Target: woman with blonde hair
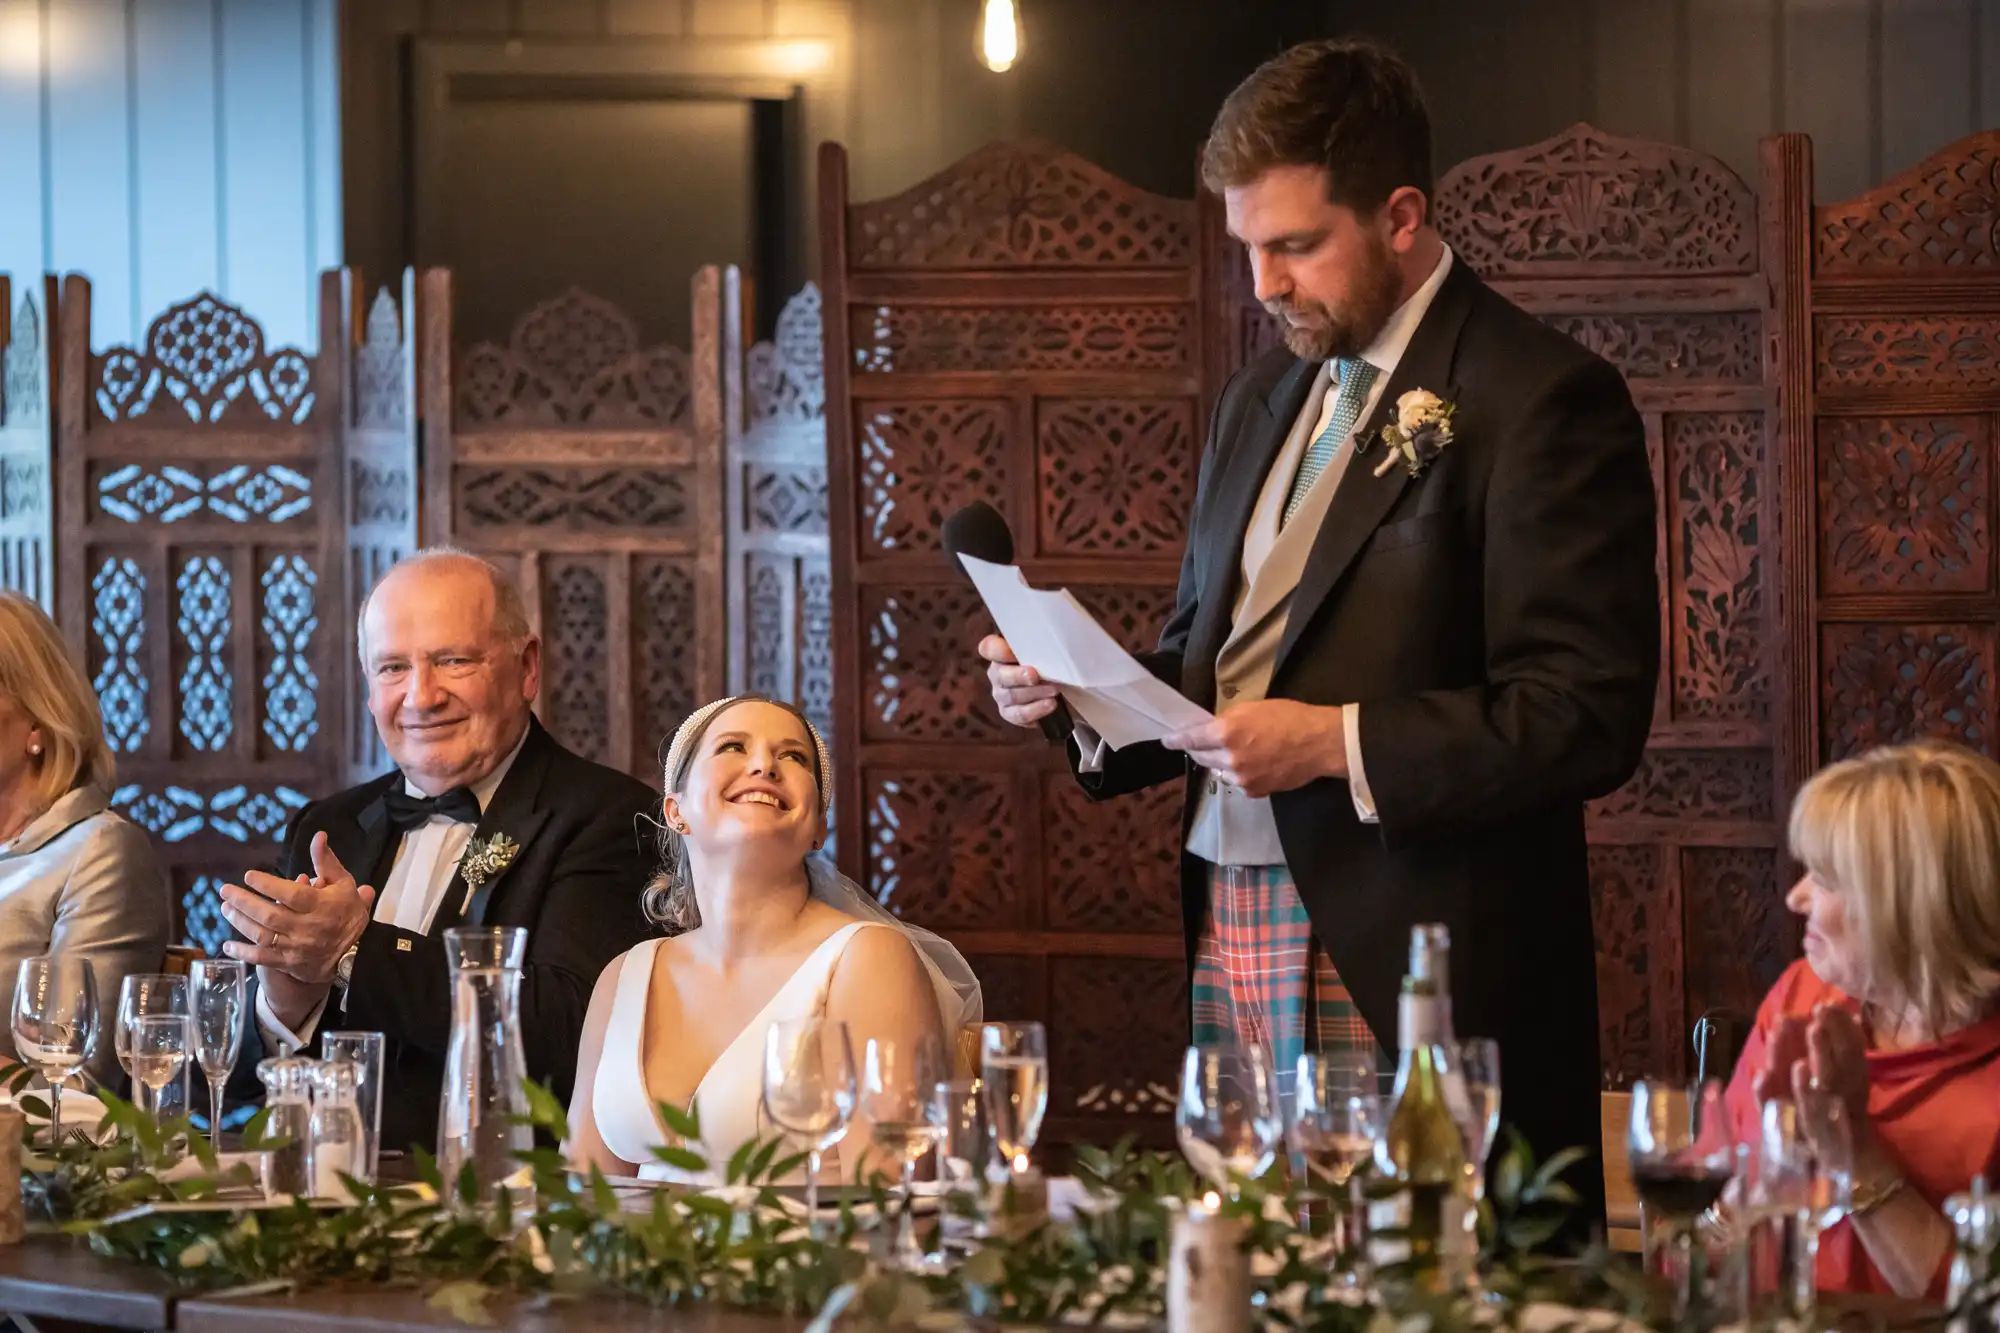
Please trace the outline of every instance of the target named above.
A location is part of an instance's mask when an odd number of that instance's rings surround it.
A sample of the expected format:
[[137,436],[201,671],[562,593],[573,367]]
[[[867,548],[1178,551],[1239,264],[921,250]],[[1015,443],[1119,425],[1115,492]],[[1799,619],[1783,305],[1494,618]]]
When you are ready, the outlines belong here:
[[[0,592],[0,993],[10,998],[21,958],[57,951],[84,956],[93,966],[103,1025],[89,1071],[103,1083],[115,1080],[117,1067],[110,1030],[122,981],[128,973],[159,971],[165,958],[171,918],[168,881],[146,833],[109,808],[115,768],[103,731],[97,699],[53,622],[34,602],[14,592]],[[0,1055],[14,1056],[11,1027],[0,1033]]]
[[2000,807],[2000,764],[1959,746],[1928,741],[1879,749],[1823,769],[1800,790],[1791,813],[1789,845],[1806,872],[1787,894],[1786,906],[1805,919],[1804,958],[1786,970],[1764,1001],[1727,1095],[1739,1141],[1756,1142],[1763,1101],[1795,1100],[1809,1139],[1817,1132],[1812,1110],[1830,1092],[1847,1114],[1855,1157],[1851,1215],[1821,1236],[1816,1279],[1821,1289],[1942,1297],[1953,1257],[1954,1232],[1939,1210],[1949,1196],[2000,1167]]
[[[709,1175],[745,1142],[775,1134],[762,1101],[762,1060],[767,1032],[780,1020],[814,1018],[846,1024],[857,1061],[871,1037],[911,1050],[928,1039],[945,1053],[959,1028],[981,1021],[980,986],[962,956],[940,937],[898,920],[816,855],[826,839],[832,767],[821,735],[795,707],[760,695],[718,700],[695,711],[672,738],[663,773],[666,873],[646,893],[647,914],[674,936],[642,943],[612,962],[597,982],[586,1019],[569,1117],[571,1162],[612,1175],[687,1181],[690,1176],[655,1159],[653,1149],[676,1142],[654,1108],[660,1101],[697,1111]],[[869,1139],[859,1128],[840,1146],[822,1175],[851,1178]]]

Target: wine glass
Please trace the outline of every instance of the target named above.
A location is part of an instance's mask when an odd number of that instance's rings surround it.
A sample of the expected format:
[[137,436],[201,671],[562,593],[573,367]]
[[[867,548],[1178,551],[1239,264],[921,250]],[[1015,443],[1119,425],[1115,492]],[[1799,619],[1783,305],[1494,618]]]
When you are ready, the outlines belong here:
[[984,1023],[981,1033],[981,1074],[987,1117],[995,1141],[1009,1168],[1017,1172],[1026,1171],[1030,1153],[1038,1137],[1048,1102],[1048,1064],[1045,1028],[1038,1022]]
[[857,1100],[856,1075],[847,1024],[815,1016],[775,1021],[766,1034],[762,1079],[763,1108],[768,1118],[781,1129],[805,1142],[808,1158],[806,1201],[810,1234],[817,1240],[820,1230],[817,1187],[823,1153],[846,1136]]
[[61,1146],[61,1084],[81,1071],[92,1053],[99,1028],[99,1005],[93,969],[88,959],[75,954],[51,954],[24,958],[19,967],[12,1014],[12,1027],[17,1053],[22,1061],[41,1074],[50,1087],[51,1146]]
[[192,963],[190,992],[197,1061],[209,1085],[211,1108],[211,1143],[219,1152],[225,1086],[240,1055],[245,1029],[247,998],[247,967],[242,961],[230,959],[201,959]]
[[1677,1318],[1686,1318],[1693,1294],[1692,1250],[1696,1219],[1719,1199],[1735,1172],[1735,1150],[1721,1082],[1712,1079],[1689,1088],[1661,1082],[1639,1082],[1633,1086],[1628,1135],[1628,1153],[1633,1181],[1642,1203],[1642,1249],[1649,1263],[1655,1258],[1657,1216],[1678,1252]]
[[137,1016],[132,1022],[128,1038],[129,1047],[128,1066],[141,1113],[160,1120],[160,1102],[164,1088],[181,1076],[189,1054],[189,1020],[179,1013],[150,1013]]
[[[1366,1212],[1360,1167],[1370,1159],[1382,1129],[1381,1102],[1372,1058],[1364,1062],[1306,1052],[1299,1057],[1289,1134],[1289,1150],[1301,1158],[1310,1181],[1326,1190],[1331,1205],[1333,1254],[1358,1260],[1362,1250],[1361,1224]],[[1361,1286],[1362,1276],[1350,1266],[1339,1281],[1350,1290]]]
[[1467,1121],[1460,1126],[1466,1140],[1466,1157],[1475,1205],[1484,1199],[1486,1190],[1486,1165],[1497,1134],[1501,1105],[1501,1065],[1498,1043],[1491,1038],[1466,1038],[1457,1043],[1458,1066],[1469,1108]]
[[[131,1059],[133,1027],[139,1017],[150,1015],[179,1015],[185,1019],[188,1015],[188,980],[185,976],[161,973],[135,973],[126,975],[122,980],[114,1026],[114,1049],[119,1062],[133,1083],[135,1102],[139,1097],[137,1078]],[[154,1116],[164,1119],[169,1100],[164,1091],[153,1103]]]
[[868,1123],[874,1148],[900,1164],[903,1209],[891,1259],[892,1266],[908,1272],[924,1271],[931,1265],[915,1241],[912,1213],[916,1163],[940,1140],[942,1127],[935,1119],[935,1088],[950,1072],[937,1037],[927,1035],[913,1042],[871,1037],[866,1044],[858,1113]]
[[1268,1058],[1262,1046],[1194,1045],[1187,1049],[1175,1119],[1180,1148],[1197,1171],[1233,1198],[1240,1195],[1241,1181],[1260,1177],[1271,1165],[1284,1132]]
[[[1852,1140],[1846,1104],[1837,1097],[1814,1088],[1801,1097],[1768,1101],[1761,1106],[1758,1138],[1744,1157],[1754,1183],[1746,1191],[1753,1255],[1765,1255],[1777,1265],[1779,1295],[1788,1302],[1787,1313],[1798,1317],[1811,1310],[1816,1296],[1816,1265],[1820,1232],[1838,1222],[1852,1205]],[[1762,1249],[1757,1239],[1767,1232],[1773,1248]]]

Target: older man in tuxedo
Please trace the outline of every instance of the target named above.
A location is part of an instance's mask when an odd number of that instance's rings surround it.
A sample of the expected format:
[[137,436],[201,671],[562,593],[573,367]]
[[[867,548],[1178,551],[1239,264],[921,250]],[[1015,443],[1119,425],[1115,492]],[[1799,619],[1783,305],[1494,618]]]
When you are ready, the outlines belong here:
[[[278,874],[253,871],[222,890],[223,912],[242,937],[224,948],[257,968],[255,1019],[234,1091],[255,1095],[255,1062],[267,1050],[305,1046],[322,1027],[381,1031],[387,1036],[381,1142],[388,1150],[433,1142],[451,1008],[442,932],[455,925],[516,925],[529,930],[520,1008],[528,1072],[567,1099],[589,996],[603,966],[651,932],[639,905],[649,866],[642,824],[660,798],[642,782],[566,751],[531,715],[540,680],[540,650],[514,586],[491,563],[462,551],[421,551],[396,565],[368,596],[357,628],[370,712],[397,770],[304,807],[288,833]],[[508,865],[482,883],[469,885],[457,867],[468,846],[500,833],[518,848]]]
[[[1210,725],[1112,753],[1083,733],[1071,759],[1094,797],[1186,779],[1182,897],[1199,1037],[1260,1042],[1290,1055],[1312,1046],[1395,1044],[1397,988],[1413,923],[1443,922],[1451,929],[1450,979],[1459,1034],[1498,1037],[1506,1054],[1504,1113],[1545,1153],[1599,1141],[1596,987],[1582,805],[1628,779],[1648,737],[1660,648],[1653,493],[1641,420],[1616,369],[1497,295],[1452,254],[1433,225],[1429,122],[1411,70],[1366,42],[1315,42],[1284,52],[1253,73],[1223,104],[1204,153],[1205,182],[1223,195],[1230,233],[1246,247],[1259,298],[1283,321],[1285,343],[1238,371],[1219,398],[1200,470],[1176,605],[1148,668],[1218,716]],[[1002,714],[1029,727],[1054,709],[1054,691],[992,637],[980,645]],[[1595,1171],[1571,1177],[1586,1196],[1602,1188]]]

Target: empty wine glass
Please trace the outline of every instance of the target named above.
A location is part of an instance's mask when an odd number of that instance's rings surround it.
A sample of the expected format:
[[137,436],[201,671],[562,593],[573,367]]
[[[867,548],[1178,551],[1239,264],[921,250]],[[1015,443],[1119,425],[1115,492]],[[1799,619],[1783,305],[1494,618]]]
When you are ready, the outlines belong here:
[[984,1023],[981,1033],[981,1078],[989,1126],[1003,1158],[1012,1170],[1025,1172],[1046,1111],[1048,1096],[1048,1061],[1045,1028],[1038,1022]]
[[809,1232],[816,1240],[820,1233],[817,1188],[823,1153],[846,1136],[857,1101],[856,1073],[847,1024],[809,1017],[775,1021],[766,1034],[762,1079],[764,1113],[775,1125],[805,1142],[807,1154],[806,1202]]
[[1458,1070],[1466,1092],[1469,1110],[1467,1121],[1460,1126],[1466,1141],[1466,1156],[1475,1204],[1484,1199],[1486,1190],[1486,1165],[1497,1135],[1501,1106],[1501,1075],[1500,1052],[1497,1042],[1489,1038],[1468,1038],[1460,1040],[1457,1047]]
[[[1349,1060],[1307,1052],[1298,1058],[1288,1148],[1301,1159],[1310,1181],[1325,1192],[1331,1207],[1333,1254],[1358,1262],[1363,1250],[1361,1227],[1365,1204],[1360,1167],[1371,1158],[1384,1123],[1373,1061]],[[1362,1285],[1362,1275],[1350,1264],[1339,1281],[1353,1289]]]
[[178,1013],[140,1014],[133,1020],[129,1035],[129,1063],[138,1110],[158,1121],[161,1117],[160,1103],[164,1088],[181,1076],[189,1055],[189,1019]]
[[912,1043],[872,1037],[866,1044],[858,1113],[867,1121],[875,1150],[901,1164],[902,1213],[891,1259],[892,1266],[911,1272],[927,1270],[929,1262],[916,1242],[912,1215],[916,1163],[938,1142],[943,1127],[936,1121],[934,1090],[950,1072],[939,1041],[929,1034]]
[[1267,1055],[1261,1046],[1195,1045],[1187,1049],[1176,1112],[1177,1133],[1181,1150],[1197,1171],[1233,1198],[1239,1195],[1242,1180],[1260,1177],[1271,1165],[1284,1132]]
[[[189,1015],[188,980],[185,976],[161,973],[133,973],[122,979],[113,1031],[115,1053],[128,1078],[133,1079],[134,1101],[138,1099],[138,1076],[132,1064],[132,1029],[138,1018],[149,1015],[179,1015],[184,1019]],[[153,1101],[153,1115],[162,1120],[167,1119],[169,1110],[176,1114],[185,1109],[180,1104],[179,1090],[169,1083]]]
[[1659,1219],[1676,1251],[1677,1318],[1685,1319],[1693,1298],[1693,1241],[1696,1220],[1720,1198],[1735,1172],[1735,1150],[1721,1082],[1711,1079],[1687,1089],[1677,1084],[1644,1081],[1634,1084],[1628,1130],[1628,1154],[1633,1181],[1642,1203],[1642,1249],[1649,1263],[1654,1262],[1658,1240],[1654,1220]]
[[209,1086],[211,1107],[211,1143],[219,1152],[225,1087],[240,1055],[244,1035],[247,1001],[247,967],[241,960],[203,959],[193,962],[190,975],[190,1002],[195,1033],[195,1055]]
[[1852,1140],[1846,1105],[1838,1097],[1813,1088],[1801,1097],[1768,1101],[1761,1106],[1758,1139],[1745,1156],[1745,1168],[1751,1175],[1746,1219],[1756,1296],[1764,1293],[1767,1278],[1790,1315],[1801,1316],[1812,1310],[1816,1294],[1816,1265],[1820,1233],[1840,1220],[1851,1206]]
[[50,1084],[51,1146],[61,1145],[61,1084],[82,1070],[94,1048],[99,1028],[99,1004],[93,970],[89,960],[77,954],[52,954],[24,958],[19,967],[12,1014],[12,1028],[18,1056]]

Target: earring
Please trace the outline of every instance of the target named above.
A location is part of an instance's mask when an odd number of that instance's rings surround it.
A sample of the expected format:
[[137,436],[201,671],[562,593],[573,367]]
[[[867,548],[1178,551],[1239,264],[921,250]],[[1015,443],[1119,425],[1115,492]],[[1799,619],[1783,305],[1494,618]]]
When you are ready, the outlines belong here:
[[683,823],[676,823],[673,826],[678,835],[686,836],[689,832],[689,827]]
[[38,743],[31,743],[28,748],[28,753],[32,756],[40,756],[43,751],[42,744]]

